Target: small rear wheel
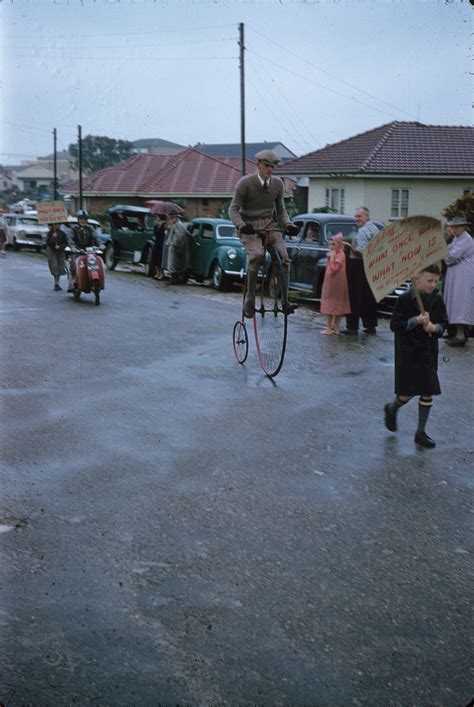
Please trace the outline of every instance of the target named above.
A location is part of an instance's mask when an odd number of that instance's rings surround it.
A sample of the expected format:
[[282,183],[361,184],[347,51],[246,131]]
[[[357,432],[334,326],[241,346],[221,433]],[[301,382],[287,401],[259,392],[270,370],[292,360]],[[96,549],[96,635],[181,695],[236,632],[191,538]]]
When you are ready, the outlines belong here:
[[273,250],[271,259],[265,258],[262,270],[262,276],[257,285],[256,310],[253,320],[257,351],[261,365],[266,375],[271,378],[275,377],[281,369],[285,355],[287,335],[287,315],[283,311],[283,302],[286,295],[284,291],[285,286],[281,261],[277,251]]
[[248,345],[249,347],[247,331],[245,324],[241,321],[237,321],[234,326],[233,331],[233,343],[234,353],[238,362],[242,364],[246,361],[248,354]]
[[95,280],[93,284],[93,290],[95,298],[95,305],[98,306],[100,305],[100,284],[98,280]]

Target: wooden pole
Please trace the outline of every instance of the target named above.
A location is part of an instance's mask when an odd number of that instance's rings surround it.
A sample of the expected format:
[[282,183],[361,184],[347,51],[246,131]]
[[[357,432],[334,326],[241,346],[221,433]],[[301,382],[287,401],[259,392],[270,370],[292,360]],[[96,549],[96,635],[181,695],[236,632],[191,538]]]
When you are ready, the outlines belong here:
[[79,179],[79,209],[82,209],[83,201],[83,192],[82,169],[82,129],[81,125],[78,125],[78,157]]
[[245,84],[244,61],[244,23],[239,23],[239,36],[240,58],[240,116],[241,138],[241,173],[244,177],[246,173],[246,168],[245,163],[246,159],[245,140]]
[[58,196],[57,181],[57,132],[55,127],[53,130],[53,169],[54,173],[53,188],[54,200],[57,200]]

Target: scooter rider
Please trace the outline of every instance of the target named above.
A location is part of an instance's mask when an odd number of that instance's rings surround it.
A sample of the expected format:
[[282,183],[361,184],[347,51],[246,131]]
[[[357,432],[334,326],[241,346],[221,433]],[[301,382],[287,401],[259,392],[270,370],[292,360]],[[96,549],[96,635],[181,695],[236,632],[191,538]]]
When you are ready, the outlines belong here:
[[[88,215],[87,211],[81,209],[76,213],[78,223],[72,227],[72,233],[70,237],[70,241],[71,247],[75,250],[84,250],[89,247],[97,247],[104,251],[105,247],[97,235],[93,227],[88,222]],[[70,293],[73,289],[76,268],[74,253],[70,264],[68,290]]]

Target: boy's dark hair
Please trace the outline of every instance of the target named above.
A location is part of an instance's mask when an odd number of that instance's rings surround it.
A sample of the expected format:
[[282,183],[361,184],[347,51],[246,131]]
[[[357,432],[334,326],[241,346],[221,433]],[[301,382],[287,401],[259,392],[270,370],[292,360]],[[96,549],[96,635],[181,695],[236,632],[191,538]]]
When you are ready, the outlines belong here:
[[438,275],[441,275],[441,268],[436,263],[431,265],[430,265],[425,268],[422,269],[421,272],[427,272]]

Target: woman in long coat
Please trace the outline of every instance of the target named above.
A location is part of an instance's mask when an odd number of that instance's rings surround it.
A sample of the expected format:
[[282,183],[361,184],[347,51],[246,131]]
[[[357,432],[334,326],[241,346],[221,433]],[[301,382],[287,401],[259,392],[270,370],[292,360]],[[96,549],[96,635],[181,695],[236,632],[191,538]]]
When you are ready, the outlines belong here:
[[447,266],[444,289],[444,298],[447,310],[449,323],[456,327],[455,336],[446,341],[450,346],[464,346],[466,341],[465,327],[474,325],[474,241],[465,228],[467,221],[463,215],[458,215],[447,221],[447,227],[448,235],[453,237],[448,246],[448,255],[444,258]]
[[184,284],[187,282],[190,265],[189,239],[190,237],[183,224],[179,221],[176,213],[170,211],[168,222],[169,227],[167,236],[168,254],[168,263],[167,268],[171,275],[171,279],[170,284]]
[[155,218],[154,237],[155,242],[152,249],[152,265],[154,269],[153,277],[158,280],[163,280],[164,276],[162,265],[162,260],[164,244],[166,233],[166,220],[167,218],[165,214],[157,214]]
[[49,269],[54,279],[54,291],[63,290],[59,284],[59,279],[65,272],[65,249],[68,244],[68,240],[66,234],[60,228],[58,223],[51,225],[46,238],[46,246]]

